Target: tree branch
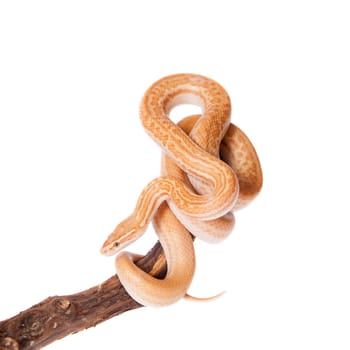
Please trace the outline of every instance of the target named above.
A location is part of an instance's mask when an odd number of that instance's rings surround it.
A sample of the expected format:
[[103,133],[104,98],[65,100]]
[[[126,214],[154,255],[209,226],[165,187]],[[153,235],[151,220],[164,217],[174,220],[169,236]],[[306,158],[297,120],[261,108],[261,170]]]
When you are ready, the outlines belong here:
[[[12,350],[39,349],[49,344],[70,334],[86,329],[127,311],[138,308],[143,306],[130,297],[121,284],[117,276],[115,275],[99,285],[73,295],[50,297],[15,316],[9,319],[0,322],[0,350]],[[146,256],[139,260],[137,264],[140,268],[158,278],[164,278],[166,273],[166,261],[161,247],[158,242]]]

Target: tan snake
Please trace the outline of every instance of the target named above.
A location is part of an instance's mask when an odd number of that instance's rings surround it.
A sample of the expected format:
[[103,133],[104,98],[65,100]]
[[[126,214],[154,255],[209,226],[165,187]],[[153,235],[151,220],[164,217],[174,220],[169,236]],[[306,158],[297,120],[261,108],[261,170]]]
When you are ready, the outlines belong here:
[[[217,242],[227,237],[233,228],[234,222],[233,211],[249,203],[260,191],[262,184],[262,174],[259,161],[253,146],[241,130],[230,123],[231,104],[228,94],[218,83],[205,77],[191,74],[178,74],[163,78],[152,85],[145,94],[141,104],[140,115],[144,128],[163,150],[162,176],[150,182],[141,193],[134,212],[117,226],[102,246],[101,251],[104,255],[114,255],[141,236],[145,231],[151,220],[164,250],[167,263],[167,274],[165,279],[161,280],[155,278],[139,269],[134,263],[136,256],[127,252],[120,253],[116,259],[116,268],[121,283],[135,300],[144,305],[151,306],[159,306],[171,304],[185,296],[192,280],[195,269],[195,256],[191,234],[206,241]],[[177,125],[172,122],[168,116],[171,109],[182,103],[198,104],[202,109],[202,115],[186,118]]]

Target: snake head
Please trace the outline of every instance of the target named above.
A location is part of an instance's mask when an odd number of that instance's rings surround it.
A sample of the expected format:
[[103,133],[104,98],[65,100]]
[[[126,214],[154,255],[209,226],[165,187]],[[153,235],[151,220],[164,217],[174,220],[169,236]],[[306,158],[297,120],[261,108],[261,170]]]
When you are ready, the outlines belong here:
[[136,224],[133,216],[130,216],[119,224],[115,229],[108,237],[101,248],[101,253],[106,256],[110,256],[116,254],[134,241],[141,236],[144,232],[146,228],[141,228]]

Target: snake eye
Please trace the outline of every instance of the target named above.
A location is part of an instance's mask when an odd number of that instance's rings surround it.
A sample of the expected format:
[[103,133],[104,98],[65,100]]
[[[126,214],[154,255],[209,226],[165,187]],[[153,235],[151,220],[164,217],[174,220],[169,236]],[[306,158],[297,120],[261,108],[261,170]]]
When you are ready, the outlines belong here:
[[118,247],[119,245],[118,241],[115,241],[114,243],[114,247]]

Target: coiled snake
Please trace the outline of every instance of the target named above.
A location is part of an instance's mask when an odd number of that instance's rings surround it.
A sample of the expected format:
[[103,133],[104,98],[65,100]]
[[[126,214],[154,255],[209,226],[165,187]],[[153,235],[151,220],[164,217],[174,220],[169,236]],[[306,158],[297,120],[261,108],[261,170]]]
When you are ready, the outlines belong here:
[[[139,269],[134,262],[137,258],[134,254],[126,252],[118,253],[115,264],[118,276],[122,284],[133,298],[141,304],[148,306],[159,306],[171,304],[185,296],[193,277],[195,269],[195,256],[191,234],[200,239],[210,242],[218,242],[226,238],[232,230],[234,223],[233,211],[247,205],[260,191],[262,184],[262,172],[255,149],[245,134],[230,122],[231,105],[229,96],[219,84],[209,78],[192,74],[178,74],[166,77],[153,84],[146,92],[141,103],[140,116],[145,129],[163,151],[162,174],[147,185],[140,195],[133,213],[118,225],[103,244],[101,251],[103,255],[114,255],[141,236],[146,231],[148,224],[152,221],[164,251],[167,263],[167,274],[165,279],[159,280]],[[183,103],[200,105],[203,114],[185,118],[177,126],[169,118],[169,111],[176,106]]]

